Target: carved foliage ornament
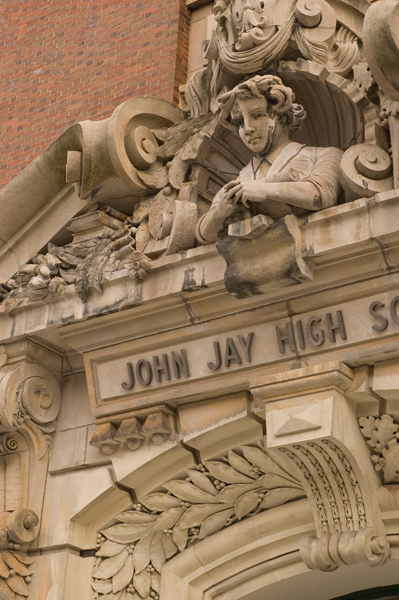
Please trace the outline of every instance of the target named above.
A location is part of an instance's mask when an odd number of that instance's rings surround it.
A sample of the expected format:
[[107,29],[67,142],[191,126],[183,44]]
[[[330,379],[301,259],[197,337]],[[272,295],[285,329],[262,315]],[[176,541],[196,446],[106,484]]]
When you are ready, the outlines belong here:
[[399,425],[389,414],[385,414],[381,417],[361,417],[359,420],[361,431],[366,440],[367,444],[371,447],[373,451],[371,459],[374,464],[376,471],[381,473],[385,484],[395,483],[399,483]]
[[162,486],[165,490],[149,494],[141,502],[116,517],[117,523],[100,532],[97,540],[98,546],[92,584],[94,598],[100,600],[147,600],[159,598],[161,569],[164,563],[187,547],[241,520],[273,507],[301,498],[306,495],[299,481],[277,464],[262,447],[243,446],[216,460],[212,460],[186,471],[186,479],[169,481]]
[[21,600],[29,595],[29,590],[27,586],[31,581],[32,577],[32,571],[31,566],[33,562],[33,558],[28,557],[26,553],[29,543],[37,537],[38,531],[39,520],[35,513],[27,509],[22,509],[13,513],[4,513],[0,514],[0,598],[3,600]]

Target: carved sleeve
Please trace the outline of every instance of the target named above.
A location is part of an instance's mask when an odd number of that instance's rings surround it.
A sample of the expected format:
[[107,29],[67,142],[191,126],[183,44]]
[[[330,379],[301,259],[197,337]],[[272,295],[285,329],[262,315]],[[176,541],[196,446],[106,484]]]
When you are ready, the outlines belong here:
[[302,180],[313,183],[317,188],[321,197],[321,208],[328,208],[335,205],[340,194],[341,188],[338,175],[340,163],[343,153],[339,148],[332,147],[326,148],[312,148],[316,155],[315,165],[312,171],[311,175]]

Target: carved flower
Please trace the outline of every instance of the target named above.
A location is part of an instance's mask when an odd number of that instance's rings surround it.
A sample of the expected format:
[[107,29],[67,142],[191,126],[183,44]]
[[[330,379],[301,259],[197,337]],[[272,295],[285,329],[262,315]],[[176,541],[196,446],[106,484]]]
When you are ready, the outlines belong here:
[[168,491],[149,494],[141,503],[115,517],[118,523],[104,530],[98,535],[98,548],[92,586],[97,600],[119,600],[119,593],[124,589],[127,600],[138,600],[159,597],[161,569],[164,563],[186,547],[197,542],[244,518],[252,516],[262,511],[305,496],[304,490],[298,480],[274,462],[264,449],[250,446],[244,446],[235,451],[230,451],[222,459],[210,461],[186,471],[187,479],[170,481],[161,486]]
[[148,273],[151,268],[151,260],[147,256],[140,252],[135,251],[130,255],[129,261],[125,261],[125,267],[129,269],[129,277],[133,279],[143,280],[147,277]]

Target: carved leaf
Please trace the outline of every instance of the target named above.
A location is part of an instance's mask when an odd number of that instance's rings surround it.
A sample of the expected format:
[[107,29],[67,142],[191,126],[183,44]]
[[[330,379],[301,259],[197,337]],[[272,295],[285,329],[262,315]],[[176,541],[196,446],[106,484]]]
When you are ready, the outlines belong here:
[[251,485],[245,484],[238,484],[229,486],[222,489],[219,493],[217,497],[218,501],[226,503],[234,503],[237,499],[239,497],[245,492],[255,488],[260,490],[261,486],[255,486],[253,481]]
[[160,512],[173,507],[181,506],[181,501],[177,498],[168,494],[162,493],[152,493],[144,498],[141,503],[150,510],[160,511]]
[[133,576],[134,571],[133,566],[133,555],[130,553],[125,563],[119,572],[114,576],[112,581],[113,589],[112,591],[115,593],[120,591],[127,586],[130,582]]
[[162,531],[157,531],[152,541],[151,554],[151,562],[154,568],[160,573],[162,566],[166,563],[166,558],[164,548],[162,543],[163,533]]
[[227,521],[233,513],[233,509],[229,508],[208,517],[204,521],[201,526],[199,535],[199,539],[203,539],[217,532],[223,528]]
[[[141,596],[135,592],[136,593],[132,594],[128,592],[125,593],[125,599],[123,600],[142,600]],[[104,599],[99,599],[102,600]]]
[[260,500],[259,496],[259,492],[253,490],[246,493],[239,497],[235,504],[234,512],[238,519],[241,519],[253,510],[259,504]]
[[302,489],[299,482],[294,482],[278,475],[272,474],[268,475],[264,475],[258,479],[256,483],[263,488],[267,489],[271,489],[285,487],[293,487],[297,488]]
[[99,593],[106,594],[112,592],[112,581],[110,580],[94,580],[96,581],[92,581],[92,587],[95,591]]
[[151,585],[151,574],[146,570],[139,573],[135,573],[133,580],[133,584],[136,589],[140,595],[144,598],[148,595]]
[[174,507],[167,510],[158,517],[154,525],[154,529],[159,530],[165,530],[173,528],[177,521],[182,516],[186,509],[183,507]]
[[32,570],[29,569],[12,555],[10,552],[5,551],[1,552],[1,556],[10,569],[13,569],[18,574],[22,576],[28,576],[32,574]]
[[173,539],[173,540],[176,545],[180,551],[184,550],[187,544],[188,536],[188,529],[185,529],[181,528],[179,522],[175,525],[172,535]]
[[30,557],[23,553],[16,551],[12,551],[11,554],[12,554],[21,562],[27,565],[29,565],[33,563],[34,562],[34,558]]
[[23,578],[17,574],[12,577],[7,578],[7,583],[12,590],[16,593],[20,595],[25,597],[29,595],[29,592],[26,584]]
[[150,532],[139,541],[133,553],[133,564],[136,574],[141,572],[149,565],[151,557],[151,546],[154,535],[154,532]]
[[359,417],[359,423],[361,430],[362,434],[365,438],[367,443],[373,448],[375,448],[375,441],[374,437],[375,429],[375,423],[376,419],[373,417]]
[[275,474],[295,481],[295,479],[291,476],[283,469],[268,455],[263,451],[258,448],[249,446],[242,446],[241,449],[246,459],[254,465],[258,467],[263,473],[268,474]]
[[231,449],[228,453],[228,459],[231,466],[238,471],[247,476],[255,480],[256,476],[251,473],[251,466],[249,462],[234,452]]
[[217,479],[226,483],[251,483],[254,481],[252,479],[238,472],[234,469],[228,465],[217,461],[208,461],[204,464],[211,474],[213,476]]
[[121,522],[129,524],[147,524],[155,521],[156,517],[155,515],[151,515],[147,513],[140,512],[134,511],[127,511],[120,514],[116,517]]
[[284,504],[290,500],[297,499],[305,496],[306,494],[303,490],[291,489],[284,488],[280,489],[276,488],[267,493],[261,504],[261,509],[267,509]]
[[215,498],[210,494],[199,489],[191,483],[187,481],[182,481],[178,480],[176,481],[172,481],[162,485],[164,487],[181,499],[189,502],[196,503],[211,503],[216,502]]
[[114,556],[123,550],[125,546],[122,544],[117,543],[109,540],[106,540],[99,550],[97,551],[96,556],[101,557],[109,557]]
[[0,577],[7,578],[9,574],[9,568],[0,555]]
[[178,552],[178,548],[174,542],[171,535],[164,534],[162,538],[162,543],[163,545],[166,558],[168,560]]
[[383,467],[384,483],[399,483],[399,443],[395,442],[391,441],[393,442],[389,445],[389,449],[383,449],[382,454],[388,463]]
[[157,572],[153,572],[151,576],[151,586],[153,590],[159,594],[160,592],[160,576]]
[[95,572],[93,576],[98,579],[108,579],[112,577],[117,573],[118,573],[123,566],[128,556],[128,550],[123,550],[120,554],[104,560],[99,567]]
[[108,529],[101,532],[102,534],[112,541],[125,544],[134,542],[134,541],[138,540],[151,530],[153,525],[152,523],[146,526],[144,525],[122,524],[114,525]]
[[217,495],[218,491],[209,479],[205,474],[199,471],[193,470],[188,470],[187,473],[191,480],[196,486],[204,491],[209,493],[213,495]]
[[396,438],[399,428],[398,424],[394,423],[393,419],[389,414],[384,414],[380,419],[376,420],[375,427],[374,438],[376,441],[375,447],[377,451],[381,452],[388,444],[391,439]]
[[203,505],[196,505],[189,508],[187,510],[180,520],[180,527],[186,529],[199,526],[203,523],[204,519],[211,515],[219,512],[227,508],[222,504],[214,505],[205,504]]
[[13,592],[5,582],[5,580],[1,579],[0,580],[0,600],[14,600],[15,596],[14,592]]

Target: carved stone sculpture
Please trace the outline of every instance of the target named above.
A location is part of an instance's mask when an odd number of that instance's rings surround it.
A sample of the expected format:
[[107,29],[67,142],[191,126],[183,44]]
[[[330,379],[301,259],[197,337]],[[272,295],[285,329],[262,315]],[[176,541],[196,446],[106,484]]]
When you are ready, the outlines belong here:
[[186,548],[239,521],[290,501],[305,497],[305,493],[299,481],[275,461],[263,447],[244,446],[231,451],[220,459],[207,461],[186,472],[186,478],[170,481],[161,486],[167,491],[157,491],[148,495],[139,503],[116,517],[117,523],[103,530],[98,534],[97,543],[98,547],[92,582],[93,593],[96,600],[115,600],[123,589],[128,599],[140,600],[150,598],[159,599],[161,569],[165,562]]
[[[311,279],[314,266],[302,241],[303,214],[390,190],[398,186],[399,168],[398,70],[399,48],[395,34],[399,11],[396,0],[381,0],[369,7],[364,18],[363,39],[359,39],[361,24],[326,0],[308,2],[281,0],[216,0],[214,4],[215,29],[205,46],[206,67],[192,76],[185,89],[188,112],[155,98],[132,98],[116,109],[110,118],[98,123],[88,121],[73,125],[39,161],[41,173],[51,169],[60,191],[66,183],[73,184],[81,202],[77,210],[88,212],[71,220],[72,242],[60,247],[50,244],[41,254],[25,255],[16,274],[14,261],[9,258],[0,287],[0,296],[9,311],[33,302],[50,301],[65,293],[76,293],[86,302],[91,289],[103,290],[103,284],[121,271],[126,271],[139,298],[141,285],[156,259],[195,247],[195,228],[200,243],[218,241],[217,249],[227,262],[225,281],[227,290],[239,297],[264,291],[265,286],[290,285]],[[36,238],[28,246],[38,252],[45,245]],[[255,248],[260,260],[250,262]],[[297,133],[307,111],[307,117],[301,132]]]
[[215,197],[210,210],[199,221],[197,234],[200,241],[210,242],[219,239],[226,230],[226,221],[241,209],[242,214],[251,206],[256,212],[272,218],[280,218],[294,211],[300,212],[330,207],[337,203],[340,187],[337,173],[342,152],[335,148],[313,148],[290,141],[290,132],[298,130],[305,115],[303,107],[295,103],[293,90],[283,85],[280,78],[267,75],[255,77],[246,81],[220,97],[220,120],[225,127],[236,129],[243,142],[254,154],[252,160],[240,173],[239,177],[223,187]]

